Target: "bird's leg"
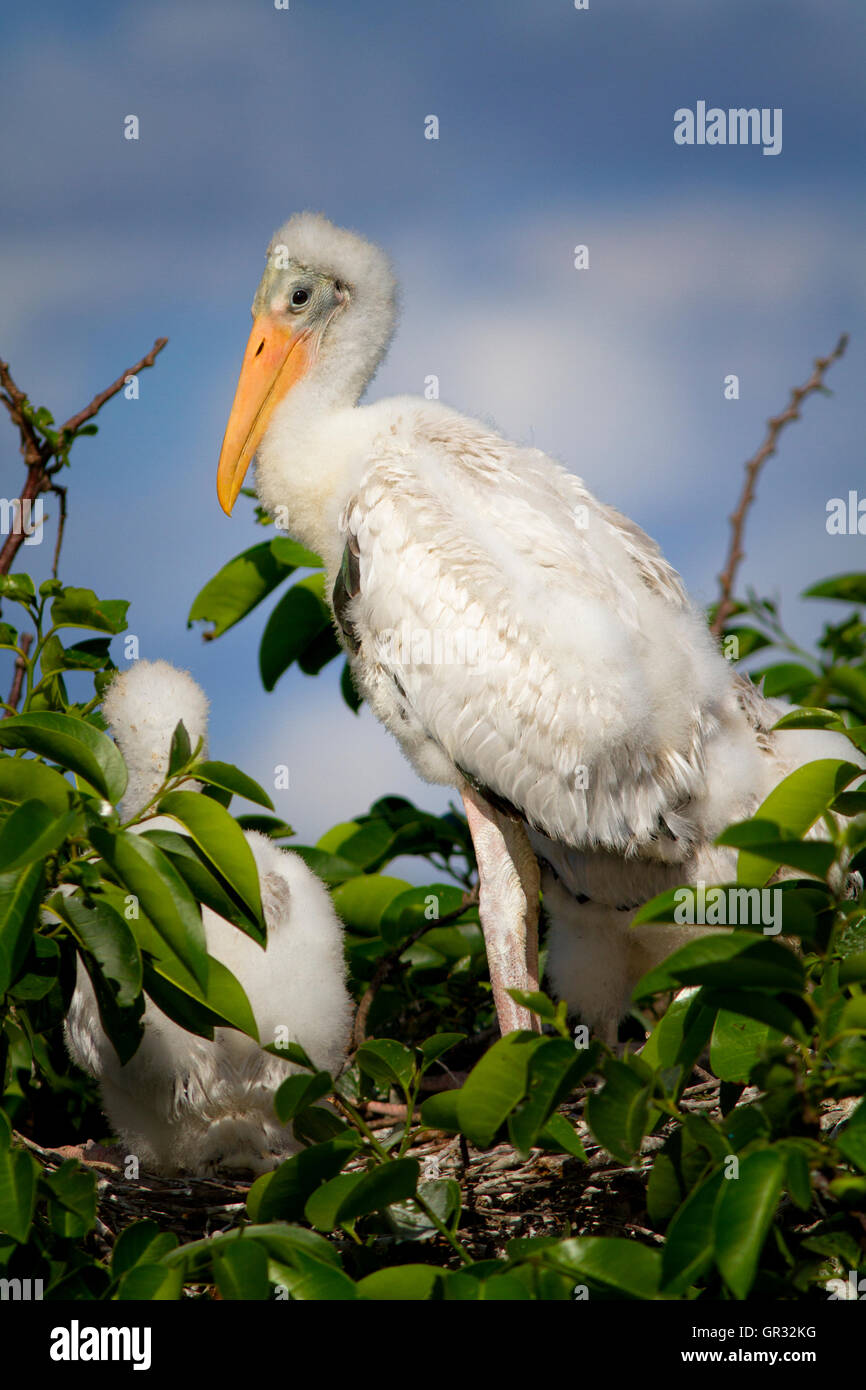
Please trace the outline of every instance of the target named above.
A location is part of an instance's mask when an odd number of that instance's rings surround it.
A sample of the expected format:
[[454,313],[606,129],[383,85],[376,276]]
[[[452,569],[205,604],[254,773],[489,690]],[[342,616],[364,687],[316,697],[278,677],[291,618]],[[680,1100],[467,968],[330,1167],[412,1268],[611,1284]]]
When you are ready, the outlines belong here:
[[538,946],[539,868],[522,823],[499,811],[471,786],[463,785],[462,795],[478,864],[479,880],[479,910],[495,1004],[502,1034],[518,1029],[540,1030],[540,1021],[525,1008],[517,1004],[506,991],[510,988],[532,991],[538,989]]

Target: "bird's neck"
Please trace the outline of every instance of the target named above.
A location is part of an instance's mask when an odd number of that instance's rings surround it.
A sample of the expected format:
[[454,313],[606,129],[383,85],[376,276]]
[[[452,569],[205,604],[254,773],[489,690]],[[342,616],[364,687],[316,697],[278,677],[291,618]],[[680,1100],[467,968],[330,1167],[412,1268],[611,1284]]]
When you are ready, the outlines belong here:
[[368,455],[362,421],[367,412],[356,404],[365,383],[357,378],[341,381],[314,373],[296,385],[278,408],[258,452],[256,467],[256,488],[263,506],[274,515],[278,525],[301,543],[321,555],[330,569],[335,552],[342,549],[339,540],[339,515],[356,488]]

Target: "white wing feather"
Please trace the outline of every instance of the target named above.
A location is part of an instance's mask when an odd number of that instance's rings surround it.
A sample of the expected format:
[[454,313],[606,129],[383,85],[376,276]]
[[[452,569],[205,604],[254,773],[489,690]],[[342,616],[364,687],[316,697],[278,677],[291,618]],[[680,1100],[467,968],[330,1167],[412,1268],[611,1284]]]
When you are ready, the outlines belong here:
[[395,733],[422,777],[453,784],[456,769],[508,801],[549,837],[567,844],[668,856],[663,841],[695,834],[682,808],[703,792],[706,742],[725,720],[739,716],[729,669],[715,651],[702,619],[689,608],[678,577],[639,528],[596,500],[578,479],[538,451],[520,449],[444,407],[419,407],[390,434],[379,436],[376,453],[343,517],[344,536],[356,538],[361,588],[345,610],[360,645],[352,669],[373,710]]

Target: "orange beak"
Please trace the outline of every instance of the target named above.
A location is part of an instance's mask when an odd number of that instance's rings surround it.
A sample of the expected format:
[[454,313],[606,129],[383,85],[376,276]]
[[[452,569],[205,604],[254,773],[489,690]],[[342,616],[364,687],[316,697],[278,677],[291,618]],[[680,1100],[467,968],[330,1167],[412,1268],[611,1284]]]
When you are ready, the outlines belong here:
[[245,352],[239,379],[220,455],[217,478],[218,499],[223,510],[230,515],[250,464],[263,437],[274,410],[293,385],[304,376],[311,364],[312,356],[305,332],[293,333],[272,315],[264,314],[255,319]]

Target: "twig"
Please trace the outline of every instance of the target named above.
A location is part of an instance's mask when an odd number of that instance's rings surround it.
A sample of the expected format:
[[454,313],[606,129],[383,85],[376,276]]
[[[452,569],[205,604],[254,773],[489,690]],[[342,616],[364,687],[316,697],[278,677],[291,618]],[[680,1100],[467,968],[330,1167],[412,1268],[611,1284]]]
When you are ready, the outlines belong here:
[[[57,447],[50,452],[55,453],[65,446],[66,438],[76,432],[86,423],[95,416],[106,402],[122,390],[129,377],[139,375],[141,371],[153,366],[156,358],[168,342],[168,338],[158,338],[149,352],[134,365],[121,374],[111,385],[96,395],[86,407],[70,418],[59,429]],[[56,471],[56,466],[51,471]]]
[[[60,427],[53,442],[47,438],[42,441],[28,414],[28,398],[12,379],[7,362],[0,361],[0,401],[6,408],[20,435],[22,455],[28,471],[19,502],[33,501],[44,491],[58,490],[51,477],[63,466],[62,454],[77,431],[98,413],[104,404],[121,390],[130,376],[134,376],[152,365],[168,340],[161,338],[156,340],[150,351],[107,388],[96,395],[86,407],[70,418]],[[26,537],[23,525],[11,530],[0,552],[0,574],[8,574],[19,549]],[[62,525],[55,553],[55,576],[59,555],[59,544],[62,534]],[[65,499],[61,498],[61,523],[65,516]],[[52,457],[57,460],[49,467]]]
[[27,669],[26,658],[33,640],[32,634],[26,633],[21,636],[21,653],[15,660],[13,679],[6,707],[3,714],[4,719],[15,713],[20,698],[25,674]]
[[453,911],[438,919],[434,919],[426,922],[409,935],[397,948],[380,958],[370,984],[361,999],[356,1015],[353,1033],[353,1048],[358,1049],[366,1038],[366,1023],[372,1003],[379,989],[399,964],[401,956],[428,931],[460,918],[470,906],[478,903],[478,890],[477,885],[464,893],[460,906]]
[[54,482],[50,490],[59,498],[59,515],[57,532],[52,565],[52,577],[56,579],[58,575],[59,560],[67,516],[67,488]]
[[745,556],[742,546],[745,521],[750,506],[754,499],[758,476],[766,460],[775,453],[779,434],[786,425],[800,417],[800,404],[809,395],[824,388],[823,377],[827,369],[844,354],[850,338],[844,333],[829,356],[815,359],[812,375],[803,386],[793,388],[786,409],[768,420],[765,438],[759,449],[746,465],[746,477],[737,507],[730,517],[731,537],[725,566],[719,577],[720,591],[719,603],[710,629],[718,637],[735,606],[732,596],[734,584],[740,564]]

